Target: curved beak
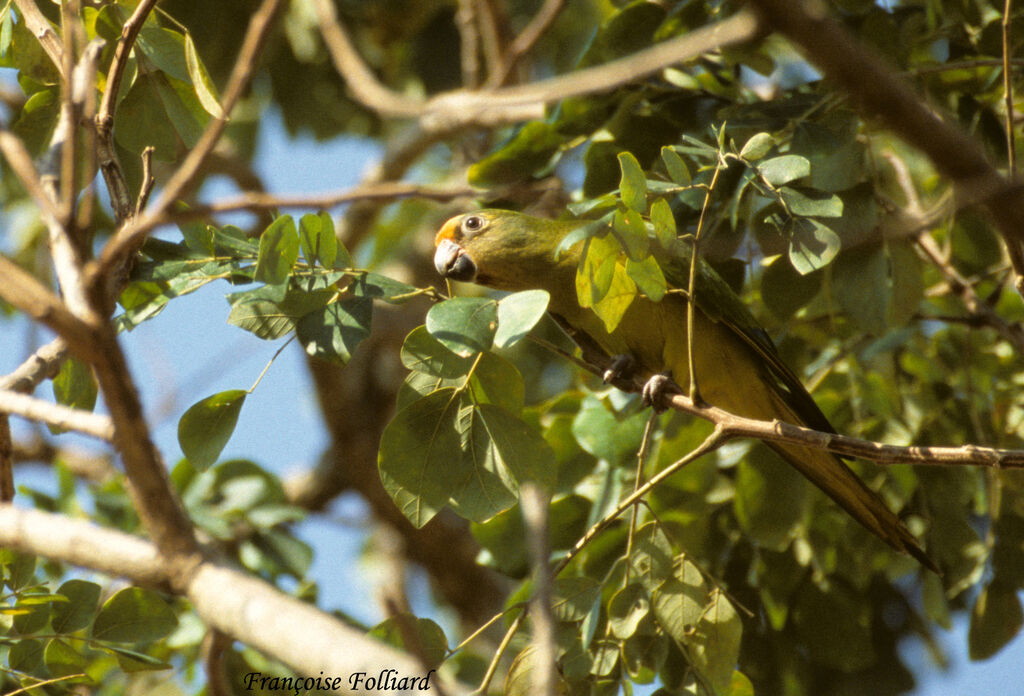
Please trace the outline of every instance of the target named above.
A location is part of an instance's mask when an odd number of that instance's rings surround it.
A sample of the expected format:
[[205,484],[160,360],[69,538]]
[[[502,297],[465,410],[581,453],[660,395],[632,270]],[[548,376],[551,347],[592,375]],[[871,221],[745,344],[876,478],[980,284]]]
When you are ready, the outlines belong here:
[[440,239],[434,256],[434,265],[439,274],[443,277],[459,281],[471,282],[476,278],[477,267],[464,249],[450,239]]

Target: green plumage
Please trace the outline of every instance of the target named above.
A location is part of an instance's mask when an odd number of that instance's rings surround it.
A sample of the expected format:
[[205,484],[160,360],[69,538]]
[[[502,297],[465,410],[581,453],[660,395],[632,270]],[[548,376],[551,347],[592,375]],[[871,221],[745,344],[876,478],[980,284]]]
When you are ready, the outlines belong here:
[[[545,289],[551,296],[549,310],[585,350],[599,349],[609,357],[630,355],[642,379],[667,372],[685,388],[689,378],[686,289],[690,270],[690,245],[680,242],[669,257],[658,257],[669,290],[659,303],[638,295],[611,331],[593,310],[581,306],[577,299],[576,275],[585,241],[577,242],[555,254],[563,240],[585,223],[580,221],[551,221],[502,210],[483,210],[450,219],[437,234],[435,264],[442,275],[505,290]],[[781,360],[771,340],[729,285],[703,260],[698,265],[694,290],[696,305],[692,351],[701,395],[710,403],[741,416],[763,420],[776,419],[830,433],[835,431],[795,374]],[[867,528],[896,549],[910,554],[931,570],[937,570],[913,536],[883,502],[839,458],[823,450],[785,444],[768,444]]]

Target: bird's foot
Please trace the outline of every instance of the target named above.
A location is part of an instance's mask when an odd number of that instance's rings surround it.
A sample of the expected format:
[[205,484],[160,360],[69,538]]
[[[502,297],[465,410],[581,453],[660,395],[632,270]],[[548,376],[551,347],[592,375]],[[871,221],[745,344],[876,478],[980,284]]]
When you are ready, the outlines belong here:
[[612,357],[610,365],[604,372],[602,376],[604,383],[610,383],[627,379],[631,377],[636,367],[636,360],[631,354],[620,354]]
[[651,406],[657,414],[667,409],[666,396],[679,390],[672,379],[670,374],[666,372],[653,375],[644,385],[641,392],[642,403],[646,406]]

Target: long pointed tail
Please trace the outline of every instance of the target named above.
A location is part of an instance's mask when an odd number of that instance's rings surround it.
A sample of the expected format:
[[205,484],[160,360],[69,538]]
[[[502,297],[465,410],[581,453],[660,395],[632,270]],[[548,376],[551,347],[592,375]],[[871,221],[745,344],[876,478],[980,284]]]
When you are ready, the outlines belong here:
[[773,443],[772,447],[802,474],[824,492],[861,524],[896,550],[909,554],[930,570],[940,575],[938,567],[926,554],[918,541],[895,514],[887,507],[878,494],[873,491],[840,459],[827,451]]

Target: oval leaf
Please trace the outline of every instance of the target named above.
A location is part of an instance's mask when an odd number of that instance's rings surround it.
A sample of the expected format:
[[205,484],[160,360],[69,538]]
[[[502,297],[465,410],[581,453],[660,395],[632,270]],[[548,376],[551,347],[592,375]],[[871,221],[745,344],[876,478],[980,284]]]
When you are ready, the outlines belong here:
[[643,213],[647,211],[646,198],[647,191],[646,182],[646,177],[636,157],[631,152],[621,152],[617,155],[621,171],[620,192],[623,203],[632,210],[638,213]]
[[456,354],[464,357],[487,350],[491,347],[498,326],[498,315],[497,302],[488,298],[458,297],[437,304],[428,311],[425,324],[428,332],[441,342],[444,346]]
[[511,294],[499,301],[497,311],[498,327],[494,337],[494,345],[499,348],[504,348],[514,344],[523,338],[537,323],[545,313],[550,299],[549,293],[544,290],[528,290]]
[[169,635],[179,624],[174,612],[158,593],[144,588],[130,587],[117,592],[104,603],[93,624],[92,634],[94,638],[116,642],[149,642]]
[[260,238],[258,259],[255,274],[255,280],[272,285],[277,285],[285,282],[298,258],[299,248],[299,238],[294,219],[288,214],[277,218],[265,229]]
[[247,395],[246,390],[229,390],[212,395],[198,402],[188,409],[179,421],[178,438],[183,453],[196,468],[206,468],[215,462],[230,438],[237,423],[240,411]]

